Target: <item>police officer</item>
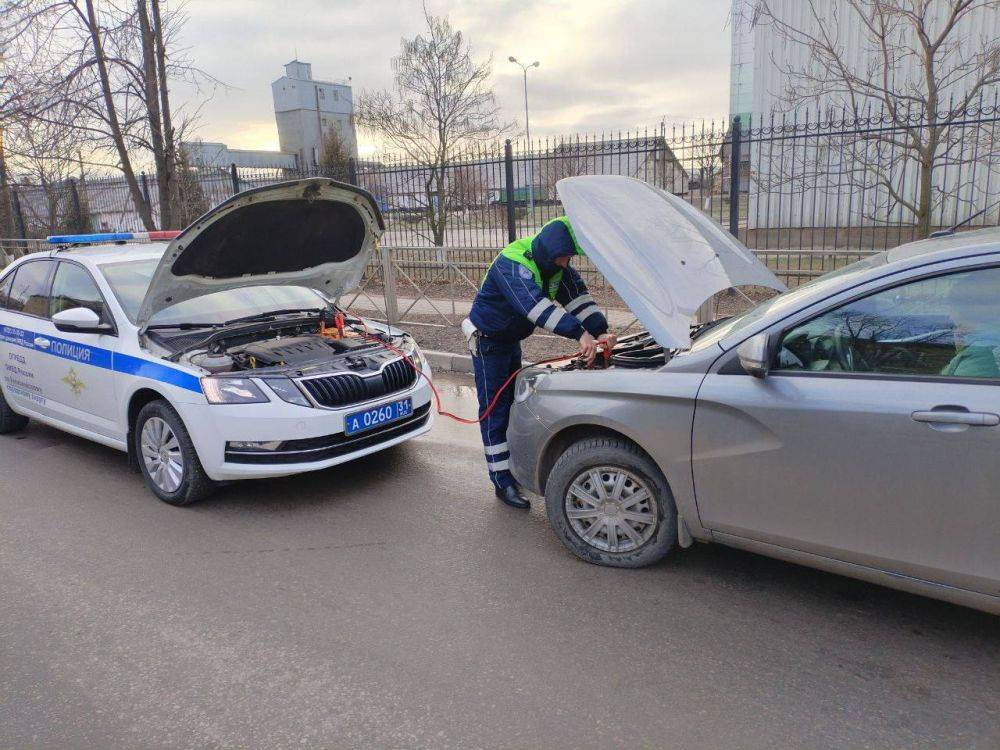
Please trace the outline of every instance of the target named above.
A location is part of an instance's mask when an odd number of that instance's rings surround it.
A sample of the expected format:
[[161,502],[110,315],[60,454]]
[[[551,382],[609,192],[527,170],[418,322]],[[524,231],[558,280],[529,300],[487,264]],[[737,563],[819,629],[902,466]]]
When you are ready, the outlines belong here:
[[[599,340],[614,347],[614,337],[608,334],[608,324],[577,272],[569,266],[570,257],[583,254],[567,218],[560,217],[547,223],[537,235],[512,242],[493,261],[473,302],[469,318],[462,326],[470,340],[480,413],[485,411],[502,385],[521,365],[521,342],[538,327],[579,342],[582,354],[591,363],[596,356]],[[531,506],[521,493],[509,469],[509,450],[506,436],[514,390],[510,386],[500,397],[491,413],[480,424],[488,471],[499,499],[515,508],[526,509]]]

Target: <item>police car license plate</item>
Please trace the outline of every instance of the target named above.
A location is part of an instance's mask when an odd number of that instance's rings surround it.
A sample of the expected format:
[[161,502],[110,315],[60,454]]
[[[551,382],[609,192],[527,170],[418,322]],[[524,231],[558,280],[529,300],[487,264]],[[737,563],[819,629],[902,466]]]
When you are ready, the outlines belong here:
[[378,427],[413,415],[412,399],[407,398],[347,415],[345,419],[345,435],[351,435]]

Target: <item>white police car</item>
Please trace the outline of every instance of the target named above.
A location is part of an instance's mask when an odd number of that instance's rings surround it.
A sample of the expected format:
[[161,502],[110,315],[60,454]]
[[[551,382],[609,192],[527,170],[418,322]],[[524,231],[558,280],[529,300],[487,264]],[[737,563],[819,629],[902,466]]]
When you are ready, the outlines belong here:
[[206,495],[217,481],[285,475],[325,468],[399,443],[431,429],[430,387],[401,357],[402,350],[429,373],[413,339],[399,330],[348,316],[344,325],[334,304],[344,292],[356,286],[385,226],[371,194],[324,178],[282,183],[242,193],[215,208],[168,243],[114,244],[125,235],[61,237],[57,249],[23,257],[0,272],[0,434],[23,428],[29,418],[128,452],[159,499],[181,506]]

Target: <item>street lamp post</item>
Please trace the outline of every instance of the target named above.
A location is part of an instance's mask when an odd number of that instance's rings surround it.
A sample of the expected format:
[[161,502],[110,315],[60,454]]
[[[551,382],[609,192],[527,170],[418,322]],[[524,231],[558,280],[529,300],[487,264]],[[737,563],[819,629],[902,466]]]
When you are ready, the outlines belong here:
[[524,65],[513,56],[509,56],[508,60],[513,63],[521,67],[523,72],[523,77],[525,112],[525,123],[526,139],[528,146],[528,162],[529,172],[528,179],[529,183],[528,188],[529,221],[533,220],[534,207],[533,200],[533,160],[530,150],[530,132],[528,106],[527,81],[527,72],[530,67],[538,68],[540,63],[536,61],[528,65]]

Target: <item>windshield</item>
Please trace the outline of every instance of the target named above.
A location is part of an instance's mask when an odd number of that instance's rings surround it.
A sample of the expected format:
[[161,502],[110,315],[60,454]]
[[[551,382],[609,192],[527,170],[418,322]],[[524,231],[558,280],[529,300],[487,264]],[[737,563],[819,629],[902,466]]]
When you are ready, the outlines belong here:
[[751,326],[766,316],[792,307],[802,299],[826,288],[837,285],[847,277],[859,275],[872,268],[885,263],[885,253],[880,253],[828,273],[783,293],[762,302],[744,313],[733,317],[706,331],[692,342],[692,350],[697,350],[716,343],[731,335]]
[[[326,300],[318,292],[306,287],[283,285],[254,286],[217,292],[182,302],[162,310],[150,320],[150,325],[167,325],[175,323],[217,323],[276,310],[315,307],[326,304]],[[159,263],[156,259],[102,265],[102,271],[128,318],[134,323],[152,277]]]

